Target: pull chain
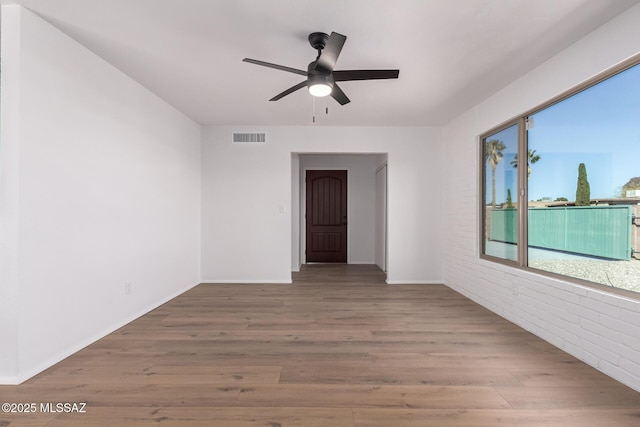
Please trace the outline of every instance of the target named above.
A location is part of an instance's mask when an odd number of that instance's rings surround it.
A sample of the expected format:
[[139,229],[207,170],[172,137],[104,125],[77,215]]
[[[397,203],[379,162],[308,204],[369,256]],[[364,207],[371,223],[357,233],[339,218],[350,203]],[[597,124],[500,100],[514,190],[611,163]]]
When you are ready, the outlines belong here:
[[[312,122],[315,123],[316,123],[316,97],[313,97],[312,100]],[[329,115],[328,106],[325,106],[325,115]]]

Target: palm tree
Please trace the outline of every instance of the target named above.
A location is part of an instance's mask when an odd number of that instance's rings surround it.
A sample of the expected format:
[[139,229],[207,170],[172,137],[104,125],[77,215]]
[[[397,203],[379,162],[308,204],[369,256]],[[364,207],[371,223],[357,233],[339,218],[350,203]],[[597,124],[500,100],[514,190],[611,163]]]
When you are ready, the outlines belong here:
[[494,207],[496,206],[496,194],[495,173],[498,163],[502,160],[503,156],[502,151],[506,149],[505,144],[501,141],[497,139],[493,139],[485,141],[485,150],[484,155],[485,159],[485,163],[488,162],[491,168],[492,172],[492,197],[491,206]]
[[[528,171],[528,178],[530,177],[531,171],[531,167],[529,166],[540,160],[540,156],[536,154],[535,150],[528,149],[528,157],[527,161]],[[516,169],[518,165],[517,158],[517,154],[516,154],[511,162],[512,166]]]

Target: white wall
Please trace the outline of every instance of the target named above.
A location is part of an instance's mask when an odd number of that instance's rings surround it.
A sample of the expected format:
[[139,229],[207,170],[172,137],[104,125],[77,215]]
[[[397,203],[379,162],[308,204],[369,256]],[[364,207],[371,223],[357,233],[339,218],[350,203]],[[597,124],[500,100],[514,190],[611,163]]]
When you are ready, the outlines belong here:
[[[388,153],[389,171],[389,246],[388,279],[390,283],[429,283],[442,281],[441,234],[442,163],[441,130],[436,128],[286,127],[235,128],[210,126],[203,130],[202,233],[202,277],[204,282],[291,282],[292,260],[292,208],[280,213],[280,206],[292,206],[292,159],[292,153],[308,154],[339,153]],[[231,134],[235,131],[266,131],[268,143],[261,145],[231,145]]]
[[444,195],[444,215],[447,231],[444,262],[446,284],[508,319],[633,388],[640,391],[640,300],[623,297],[485,261],[478,258],[478,135],[503,122],[514,117],[620,62],[640,52],[640,6],[636,6],[613,20],[448,124],[445,128],[444,140],[445,160]]
[[[320,155],[308,154],[300,156],[300,164],[301,216],[299,221],[301,226],[297,231],[300,236],[301,245],[303,249],[306,244],[305,224],[304,217],[306,194],[306,189],[304,185],[306,170],[319,169],[339,169],[348,171],[347,184],[347,215],[348,219],[347,234],[347,262],[353,264],[375,264],[375,258],[374,250],[375,244],[375,185],[376,155]],[[301,259],[305,260],[302,250]]]
[[[199,282],[200,198],[200,127],[126,76],[28,10],[17,6],[2,6],[2,143],[0,147],[0,213],[2,217],[2,250],[0,254],[0,299],[1,325],[0,383],[14,383],[24,380]],[[131,283],[131,293],[126,296],[125,283]]]
[[2,70],[0,76],[0,342],[2,346],[0,353],[0,384],[8,384],[17,382],[19,362],[18,357],[18,318],[19,314],[18,275],[18,249],[19,235],[18,231],[19,219],[18,205],[19,199],[18,161],[20,155],[18,146],[8,142],[18,140],[20,135],[19,126],[7,126],[8,123],[19,123],[20,117],[19,110],[15,104],[19,98],[20,78],[18,65],[5,58],[14,58],[19,55],[20,45],[19,37],[8,38],[6,34],[17,34],[20,30],[20,19],[11,19],[10,10],[0,14],[2,19],[1,25],[0,46],[2,61]]

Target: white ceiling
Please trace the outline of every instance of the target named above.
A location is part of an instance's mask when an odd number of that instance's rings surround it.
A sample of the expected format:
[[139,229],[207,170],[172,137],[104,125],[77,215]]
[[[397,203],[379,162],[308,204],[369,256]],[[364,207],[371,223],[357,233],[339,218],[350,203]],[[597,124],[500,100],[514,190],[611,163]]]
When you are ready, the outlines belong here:
[[316,53],[307,42],[308,33],[317,31],[342,33],[348,37],[335,69],[400,68],[399,80],[340,82],[352,102],[342,107],[330,98],[316,99],[317,123],[331,125],[441,125],[448,121],[636,3],[640,0],[235,0],[0,0],[2,4],[22,4],[40,15],[199,123],[225,125],[307,125],[312,123],[313,99],[304,88],[274,103],[267,100],[303,80],[301,76],[241,62],[247,57],[306,70],[307,64],[315,59]]

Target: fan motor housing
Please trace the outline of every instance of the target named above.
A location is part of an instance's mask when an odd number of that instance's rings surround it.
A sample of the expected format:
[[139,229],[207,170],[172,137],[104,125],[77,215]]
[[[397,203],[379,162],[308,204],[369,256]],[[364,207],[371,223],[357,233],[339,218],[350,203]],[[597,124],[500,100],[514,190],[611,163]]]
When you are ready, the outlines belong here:
[[331,72],[326,72],[321,69],[316,69],[316,61],[312,61],[308,66],[307,75],[307,88],[315,84],[324,84],[328,85],[333,88],[334,84],[334,80],[333,76]]

